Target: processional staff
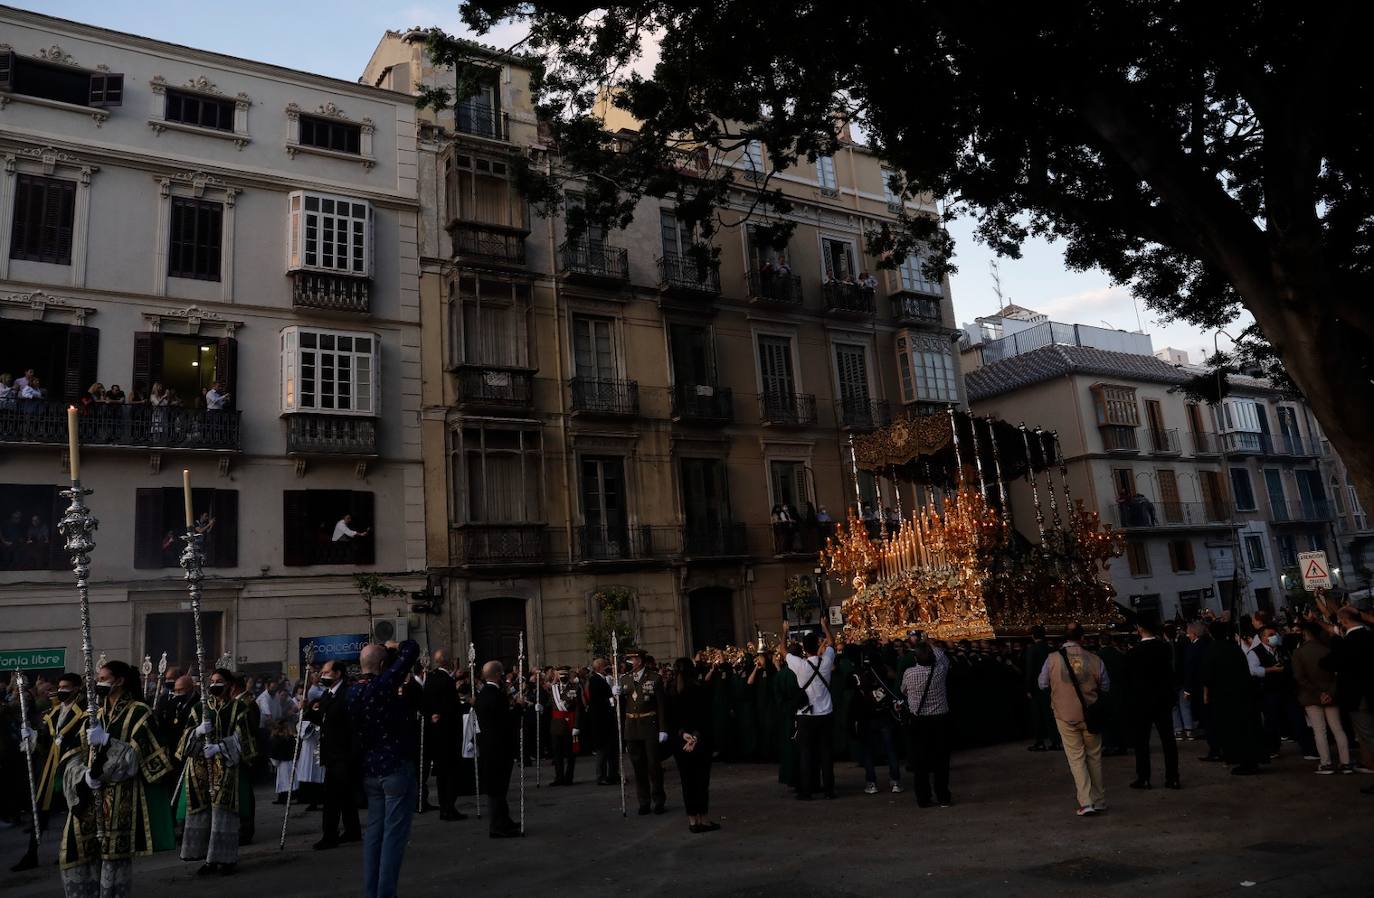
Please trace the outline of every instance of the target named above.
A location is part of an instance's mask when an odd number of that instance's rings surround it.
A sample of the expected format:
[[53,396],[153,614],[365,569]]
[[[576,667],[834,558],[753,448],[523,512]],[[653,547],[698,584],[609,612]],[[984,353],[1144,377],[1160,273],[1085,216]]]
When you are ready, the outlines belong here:
[[612,691],[612,704],[615,717],[618,747],[617,766],[620,782],[620,793],[622,817],[627,817],[626,808],[626,785],[624,771],[624,749],[623,730],[620,711],[620,691],[621,685],[618,658],[618,634],[612,631],[612,669],[615,687]]
[[285,802],[279,845],[279,850],[284,850],[285,846],[290,811],[294,793],[297,787],[297,778],[303,727],[305,723],[303,712],[309,693],[315,646],[313,641],[306,645],[304,652],[305,669],[304,686],[302,693],[302,703],[295,732],[290,783]]
[[[520,707],[520,725],[518,742],[519,754],[518,762],[520,773],[519,783],[520,787],[520,805],[519,809],[520,817],[519,824],[521,834],[525,832],[525,726],[524,703]],[[517,675],[516,679],[519,691],[518,695],[520,699],[524,699],[526,695],[526,685],[524,677],[525,653],[523,632],[520,632],[518,642]]]
[[21,731],[25,735],[22,740],[31,806],[34,846],[40,844],[40,830],[38,810],[37,790],[33,772],[33,745],[36,735],[29,722],[28,703],[26,693],[27,683],[23,670],[16,670],[15,674],[18,690],[22,724]]
[[478,721],[476,715],[477,678],[475,645],[470,642],[468,652],[470,689],[471,693],[471,707],[469,713],[473,715],[473,727],[474,739],[473,746],[474,780],[475,795],[477,807],[477,817],[480,821],[482,814],[482,794],[480,788],[480,767],[479,750],[477,742]]

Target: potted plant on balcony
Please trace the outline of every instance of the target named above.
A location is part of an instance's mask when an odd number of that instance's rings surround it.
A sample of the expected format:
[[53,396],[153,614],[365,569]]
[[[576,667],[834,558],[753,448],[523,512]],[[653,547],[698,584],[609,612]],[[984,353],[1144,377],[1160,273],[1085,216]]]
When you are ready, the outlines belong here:
[[594,657],[610,657],[612,633],[616,636],[621,652],[635,646],[634,630],[632,625],[621,616],[630,613],[633,593],[625,587],[605,587],[593,593],[592,598],[594,616],[586,628],[587,645]]

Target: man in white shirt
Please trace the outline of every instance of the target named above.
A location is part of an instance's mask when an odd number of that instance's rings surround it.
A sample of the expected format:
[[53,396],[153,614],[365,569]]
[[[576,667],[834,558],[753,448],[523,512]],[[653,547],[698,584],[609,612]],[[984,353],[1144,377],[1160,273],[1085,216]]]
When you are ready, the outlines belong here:
[[21,391],[30,384],[30,379],[35,375],[34,369],[30,368],[25,371],[24,375],[15,380],[13,384],[13,389]]
[[833,708],[831,685],[836,657],[827,618],[822,614],[823,639],[810,632],[803,637],[804,658],[788,654],[784,656],[804,695],[798,699],[801,705],[796,712],[797,739],[800,763],[796,797],[800,800],[811,800],[818,776],[821,789],[826,798],[835,798],[832,747],[832,722]]
[[205,395],[207,409],[212,410],[223,410],[229,401],[230,395],[227,391],[224,391],[220,382],[214,381]]
[[352,519],[351,514],[346,513],[336,524],[332,537],[333,542],[345,541],[366,536],[369,530],[356,531],[351,528],[351,523]]

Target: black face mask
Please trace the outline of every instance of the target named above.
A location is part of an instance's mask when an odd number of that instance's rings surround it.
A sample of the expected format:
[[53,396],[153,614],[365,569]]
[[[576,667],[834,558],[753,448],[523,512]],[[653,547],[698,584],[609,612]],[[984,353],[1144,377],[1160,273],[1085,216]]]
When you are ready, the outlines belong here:
[[209,686],[209,694],[216,696],[220,696],[225,692],[226,684],[222,683],[211,683]]
[[170,693],[174,691],[175,685],[173,682],[167,682],[163,685],[165,690]]
[[95,691],[98,697],[102,699],[108,698],[112,691],[113,687],[113,683],[103,682],[98,682],[95,686]]
[[319,680],[319,685],[327,690],[332,688],[337,681],[335,678],[323,677]]
[[64,703],[70,702],[75,697],[76,693],[72,691],[59,690],[56,694],[57,699]]

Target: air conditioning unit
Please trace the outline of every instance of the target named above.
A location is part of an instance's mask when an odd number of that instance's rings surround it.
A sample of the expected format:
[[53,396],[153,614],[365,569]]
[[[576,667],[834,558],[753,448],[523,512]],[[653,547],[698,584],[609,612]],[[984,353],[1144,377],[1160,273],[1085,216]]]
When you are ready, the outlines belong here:
[[393,618],[380,618],[374,621],[372,629],[372,639],[374,643],[382,644],[389,641],[402,642],[409,638],[409,622],[407,616],[400,616]]

